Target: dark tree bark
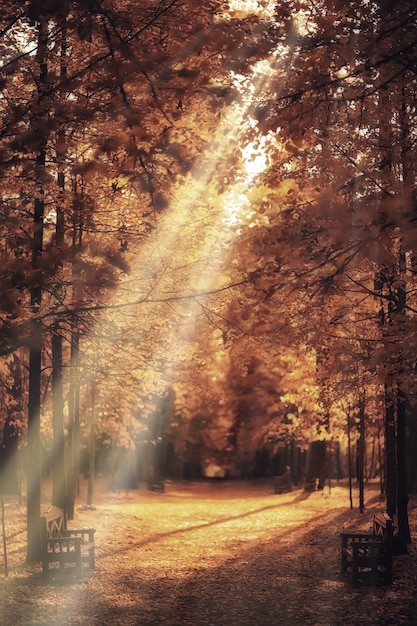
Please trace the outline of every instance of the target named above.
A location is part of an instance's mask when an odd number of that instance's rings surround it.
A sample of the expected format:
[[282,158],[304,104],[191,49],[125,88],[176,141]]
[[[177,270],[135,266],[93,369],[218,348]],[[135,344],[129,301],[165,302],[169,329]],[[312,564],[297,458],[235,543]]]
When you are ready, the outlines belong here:
[[408,482],[406,462],[407,447],[406,444],[406,398],[401,383],[398,383],[397,394],[398,394],[397,407],[397,494],[398,536],[401,547],[401,551],[406,551],[406,545],[411,543],[411,538],[408,514]]
[[70,520],[74,519],[74,511],[75,501],[78,491],[79,465],[80,435],[80,396],[79,373],[79,333],[75,317],[73,324],[71,335],[71,364],[68,408],[69,416],[67,465],[68,487],[68,501],[67,499],[68,519]]
[[384,493],[384,464],[382,451],[381,438],[381,427],[380,420],[378,417],[377,427],[377,431],[378,453],[379,472],[380,488],[380,492],[382,496]]
[[[37,317],[42,299],[42,284],[40,264],[40,260],[43,249],[43,239],[44,229],[43,222],[45,206],[43,184],[43,174],[46,162],[46,150],[47,138],[45,128],[45,119],[32,119],[32,128],[40,137],[38,153],[36,159],[36,174],[39,183],[38,196],[34,201],[33,238],[32,245],[32,259],[33,281],[30,290],[31,310],[33,318],[31,324],[31,341],[29,351],[29,384],[28,417],[27,506],[27,561],[32,562],[38,560],[40,555],[40,516],[41,494],[41,450],[40,427],[42,351],[43,335],[42,323]],[[48,26],[46,20],[41,19],[38,24],[38,61],[40,70],[39,79],[39,100],[44,109],[43,94],[46,88],[48,71],[47,64],[47,48]],[[43,114],[46,119],[47,112]]]
[[352,481],[352,461],[351,438],[351,427],[350,414],[348,413],[347,427],[348,449],[348,466],[349,486],[349,490],[350,508],[353,509]]
[[52,503],[66,511],[66,493],[65,450],[64,427],[64,409],[62,370],[62,337],[57,323],[52,330],[52,381],[53,387],[52,392],[53,396],[53,460],[52,464],[53,472],[53,484]]
[[[64,423],[63,371],[63,338],[59,320],[52,327],[52,351],[53,413],[53,492],[52,503],[63,509],[66,519],[68,511],[68,501]],[[58,195],[59,203],[56,209],[55,247],[59,258],[64,244],[65,232],[65,221],[63,205],[64,204],[65,180],[63,165],[65,158],[65,132],[61,122],[58,127],[56,146],[56,155],[58,171],[57,176]],[[62,18],[61,29],[60,76],[62,83],[66,77],[66,31],[64,18]],[[55,291],[56,298],[59,302],[62,296],[62,283],[61,278],[62,262],[57,262],[56,267],[57,273]]]
[[91,395],[91,411],[89,433],[89,467],[87,491],[87,505],[91,506],[93,503],[94,486],[95,474],[95,424],[96,402],[96,383],[94,379],[92,382]]
[[365,399],[363,393],[359,402],[359,435],[360,433],[358,444],[358,471],[359,493],[359,509],[362,514],[365,510],[364,491],[364,477],[365,463],[364,465],[365,457]]
[[395,411],[394,390],[392,381],[385,382],[385,471],[386,497],[387,513],[394,519],[396,510],[397,492],[396,455]]
[[[70,373],[69,406],[69,423],[68,444],[67,465],[68,487],[68,519],[74,519],[74,509],[75,499],[78,492],[79,467],[80,459],[80,361],[79,354],[80,334],[77,315],[73,314],[71,321],[71,342],[70,359],[71,362]],[[72,234],[72,248],[74,256],[81,247],[82,241],[83,227],[82,212],[74,210]],[[73,278],[73,300],[76,301],[80,298],[80,292],[81,288],[77,279],[79,278],[79,270],[74,267],[72,272]],[[76,196],[76,187],[74,183],[74,192]]]
[[[408,515],[408,497],[407,454],[406,435],[407,431],[406,420],[407,415],[406,406],[406,393],[403,381],[405,374],[405,369],[400,365],[398,375],[396,390],[397,396],[397,435],[396,440],[397,478],[397,504],[398,542],[400,545],[400,552],[405,552],[407,544],[411,543],[411,538]],[[405,333],[404,323],[405,321],[406,293],[404,280],[401,280],[397,290],[397,303],[398,325],[400,336]],[[399,272],[401,278],[405,275],[405,255],[400,249],[399,260]],[[403,362],[401,350],[398,355],[399,364]]]

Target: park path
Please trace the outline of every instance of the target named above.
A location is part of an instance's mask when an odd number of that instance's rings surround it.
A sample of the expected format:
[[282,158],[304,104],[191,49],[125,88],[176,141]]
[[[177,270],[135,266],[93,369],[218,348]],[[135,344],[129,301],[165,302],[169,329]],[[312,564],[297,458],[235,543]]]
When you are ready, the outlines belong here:
[[[117,494],[109,492],[104,481],[98,485],[95,508],[84,507],[82,490],[73,527],[96,527],[97,569],[86,573],[81,582],[57,576],[47,583],[41,579],[39,566],[22,566],[24,555],[23,508],[12,502],[6,503],[10,573],[0,589],[0,623],[5,626],[201,626],[331,626],[398,625],[415,626],[417,622],[417,555],[413,544],[409,555],[395,557],[394,584],[387,588],[354,588],[339,573],[340,531],[349,528],[369,528],[373,511],[383,508],[376,489],[368,488],[365,515],[349,509],[346,487],[338,486],[309,494],[300,489],[288,494],[274,495],[271,482],[168,483],[165,495],[144,490]],[[417,499],[412,498],[410,509],[412,533],[417,524]]]

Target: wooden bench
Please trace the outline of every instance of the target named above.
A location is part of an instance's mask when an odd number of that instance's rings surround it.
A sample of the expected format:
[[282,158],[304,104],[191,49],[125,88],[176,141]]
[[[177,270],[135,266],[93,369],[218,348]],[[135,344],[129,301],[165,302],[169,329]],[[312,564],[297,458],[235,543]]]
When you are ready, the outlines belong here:
[[77,577],[82,577],[82,564],[87,562],[92,570],[95,566],[94,529],[69,530],[65,528],[65,523],[63,510],[55,506],[51,506],[45,514],[41,517],[42,547],[42,567],[44,576],[48,576],[52,570],[49,568],[50,564],[58,564],[59,569],[70,569],[65,566],[69,564]]
[[342,544],[341,549],[341,570],[344,574],[350,569],[353,583],[356,587],[361,583],[375,584],[392,582],[393,527],[392,519],[385,513],[374,513],[371,533],[341,533]]
[[148,480],[147,487],[148,490],[163,493],[165,492],[165,482],[162,480],[156,479],[152,479],[154,480]]
[[292,490],[291,472],[288,467],[282,475],[276,475],[273,477],[274,481],[274,494],[281,494],[291,492]]

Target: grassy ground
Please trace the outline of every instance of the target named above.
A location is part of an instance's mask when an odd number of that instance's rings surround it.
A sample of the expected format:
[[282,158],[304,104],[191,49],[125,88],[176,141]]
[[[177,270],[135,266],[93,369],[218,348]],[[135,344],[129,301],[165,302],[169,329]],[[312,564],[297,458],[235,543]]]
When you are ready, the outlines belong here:
[[[144,488],[127,493],[111,494],[105,481],[99,481],[96,491],[94,508],[85,507],[85,484],[77,501],[76,519],[70,524],[72,528],[96,527],[97,566],[94,571],[86,570],[82,581],[58,573],[47,582],[42,578],[40,565],[25,565],[25,505],[6,497],[5,507],[9,576],[3,578],[0,591],[0,623],[4,626],[32,625],[65,626],[146,626],[301,626],[417,625],[417,551],[413,543],[408,555],[394,557],[394,583],[388,587],[355,589],[339,572],[340,548],[339,532],[346,529],[370,528],[373,511],[384,509],[376,486],[367,487],[365,514],[350,509],[346,486],[337,486],[309,494],[300,489],[289,494],[273,495],[272,481],[168,483],[165,494],[150,492]],[[412,534],[417,526],[417,497],[410,501],[410,518]],[[49,503],[49,490],[45,485],[44,505]]]

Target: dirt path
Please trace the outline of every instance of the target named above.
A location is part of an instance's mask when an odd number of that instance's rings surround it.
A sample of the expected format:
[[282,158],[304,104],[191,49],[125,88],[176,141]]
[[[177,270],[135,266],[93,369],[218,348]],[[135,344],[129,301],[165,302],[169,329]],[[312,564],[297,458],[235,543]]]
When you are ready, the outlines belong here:
[[[79,582],[58,575],[47,583],[41,578],[39,566],[24,566],[24,508],[12,501],[6,502],[6,524],[9,554],[9,577],[2,580],[0,595],[0,623],[5,626],[31,625],[42,626],[146,626],[300,626],[416,625],[417,621],[417,551],[412,544],[409,556],[395,557],[393,586],[386,588],[355,588],[339,574],[340,531],[346,528],[369,528],[373,511],[383,508],[376,490],[368,489],[365,515],[349,510],[346,487],[339,487],[306,495],[301,489],[285,495],[274,495],[269,482],[246,483],[169,483],[165,494],[152,493],[144,489],[126,494],[111,494],[104,483],[99,486],[94,510],[82,506],[84,495],[82,491],[73,527],[95,526],[96,530],[97,567]],[[417,523],[417,499],[413,498],[409,509],[413,533]]]

